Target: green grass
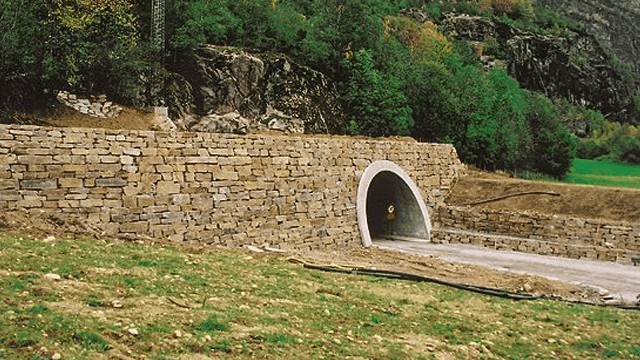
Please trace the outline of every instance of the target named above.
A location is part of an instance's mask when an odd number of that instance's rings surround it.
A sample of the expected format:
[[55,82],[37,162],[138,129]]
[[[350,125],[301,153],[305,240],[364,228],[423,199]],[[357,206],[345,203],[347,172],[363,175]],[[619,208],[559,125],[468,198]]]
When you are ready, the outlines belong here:
[[562,181],[569,183],[592,185],[614,187],[640,188],[640,166],[638,166],[602,161],[575,159],[572,165],[571,173]]
[[[50,243],[25,237],[6,236],[0,233],[0,359],[50,359],[56,352],[64,359],[142,358],[153,359],[263,359],[267,358],[336,359],[466,359],[470,358],[531,359],[640,359],[640,313],[547,301],[516,302],[464,292],[438,285],[343,274],[317,272],[289,262],[286,257],[269,254],[251,254],[238,249],[188,249],[166,246],[84,240],[60,240]],[[66,274],[60,281],[46,280],[43,275],[50,272]]]

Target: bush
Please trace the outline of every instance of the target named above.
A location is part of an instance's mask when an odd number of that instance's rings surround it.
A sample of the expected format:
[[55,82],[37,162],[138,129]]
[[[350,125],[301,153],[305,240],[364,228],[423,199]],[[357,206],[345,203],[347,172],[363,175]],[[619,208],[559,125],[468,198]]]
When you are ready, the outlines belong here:
[[638,139],[638,132],[636,127],[628,124],[623,126],[616,126],[617,129],[605,145],[608,149],[609,157],[614,161],[636,164],[640,164],[640,139]]
[[607,147],[601,144],[599,144],[592,139],[584,139],[577,142],[576,152],[576,156],[581,159],[595,159],[599,157],[603,156],[609,153]]
[[571,164],[576,152],[576,141],[574,137],[564,125],[559,120],[559,109],[547,98],[540,94],[528,93],[529,111],[527,117],[533,144],[528,163],[529,167],[534,171],[549,175],[558,178],[562,178],[567,175],[571,168]]

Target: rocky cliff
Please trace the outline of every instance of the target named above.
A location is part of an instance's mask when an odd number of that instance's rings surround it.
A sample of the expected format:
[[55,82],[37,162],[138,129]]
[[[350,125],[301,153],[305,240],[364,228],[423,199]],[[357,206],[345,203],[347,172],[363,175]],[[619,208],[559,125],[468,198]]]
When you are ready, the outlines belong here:
[[329,78],[318,72],[295,63],[283,55],[254,53],[241,49],[226,48],[207,45],[189,54],[181,55],[172,67],[173,72],[167,79],[165,87],[170,116],[180,127],[195,131],[226,132],[245,133],[262,127],[289,132],[328,133],[344,133],[345,116],[342,111],[337,90]]
[[551,36],[525,35],[517,35],[507,41],[507,64],[509,73],[519,81],[522,87],[543,92],[551,97],[563,97],[577,104],[599,110],[604,114],[610,114],[613,118],[624,121],[627,113],[633,110],[632,96],[635,88],[632,79],[626,74],[611,64],[593,37],[575,34],[566,38]]
[[607,0],[535,0],[540,4],[548,6],[564,13],[569,17],[579,22],[588,33],[594,35],[603,46],[611,49],[617,58],[633,67],[635,73],[640,76],[640,0],[627,0],[623,1]]
[[[455,38],[468,40],[475,43],[477,49],[484,49],[485,53],[490,47],[499,48],[499,53],[503,58],[498,60],[504,64],[510,75],[517,79],[523,88],[542,92],[551,98],[564,97],[576,104],[599,110],[613,120],[628,122],[633,120],[635,108],[633,102],[633,96],[638,89],[633,74],[616,65],[616,60],[606,53],[596,37],[586,33],[571,32],[566,36],[542,35],[522,32],[506,24],[477,16],[451,15],[443,23],[446,32]],[[496,55],[482,57],[487,61]]]

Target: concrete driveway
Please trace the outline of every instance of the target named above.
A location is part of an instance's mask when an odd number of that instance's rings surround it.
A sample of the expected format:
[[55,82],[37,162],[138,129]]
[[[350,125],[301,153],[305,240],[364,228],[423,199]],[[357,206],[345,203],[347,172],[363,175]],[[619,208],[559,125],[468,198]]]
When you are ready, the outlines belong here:
[[457,244],[435,244],[423,241],[383,240],[375,239],[372,245],[386,248],[395,249],[414,253],[431,254],[448,261],[487,266],[493,268],[518,273],[533,274],[596,288],[603,293],[607,292],[612,297],[612,301],[622,301],[626,303],[635,303],[640,292],[640,266],[631,266],[602,261],[577,260],[511,251],[499,251],[478,246]]

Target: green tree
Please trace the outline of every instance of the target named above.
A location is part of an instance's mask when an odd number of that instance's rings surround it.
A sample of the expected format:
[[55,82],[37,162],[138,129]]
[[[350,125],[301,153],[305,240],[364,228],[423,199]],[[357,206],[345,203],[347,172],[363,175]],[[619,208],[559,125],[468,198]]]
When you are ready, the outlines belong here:
[[526,155],[530,151],[531,140],[526,123],[527,102],[516,80],[510,77],[500,70],[492,70],[487,76],[488,90],[481,108],[474,114],[473,119],[467,128],[466,145],[463,152],[468,160],[484,168],[491,169],[514,169],[523,164]]
[[407,135],[413,125],[413,121],[411,117],[411,109],[407,104],[407,100],[401,89],[400,81],[394,77],[376,70],[371,52],[366,50],[359,50],[347,64],[350,74],[345,100],[347,110],[350,120],[349,127],[351,134],[360,134],[373,136]]
[[121,100],[133,98],[143,90],[138,76],[145,67],[138,34],[137,22],[129,0],[103,0],[99,1],[83,0],[0,0],[0,86],[0,103],[5,107],[28,109],[44,104],[53,98],[54,90],[67,89],[83,92],[106,92]]
[[132,10],[131,0],[53,0],[53,7],[50,14],[50,25],[52,29],[52,35],[48,41],[50,72],[58,77],[57,80],[73,90],[91,93],[98,91],[106,91],[116,96],[129,90],[121,88],[129,82],[122,82],[123,78],[135,77],[135,72],[141,70],[139,47],[140,41],[136,18]]
[[576,141],[573,135],[569,131],[560,121],[560,112],[550,99],[540,94],[530,93],[527,96],[529,104],[529,110],[527,114],[527,119],[533,143],[532,150],[528,156],[531,170],[558,178],[562,178],[567,175],[570,170],[572,161],[576,153]]
[[230,10],[228,6],[228,1],[224,0],[201,0],[187,3],[185,11],[181,16],[183,16],[184,22],[181,27],[177,29],[175,34],[172,38],[173,43],[179,48],[193,49],[205,43],[218,44],[226,44],[230,41],[239,37],[242,32],[242,27],[240,21]]
[[46,47],[43,35],[49,33],[47,22],[50,5],[46,0],[0,0],[0,106],[7,108],[23,108],[37,104],[42,104],[46,99],[44,90],[47,86],[47,75],[44,68],[51,61],[45,58]]

